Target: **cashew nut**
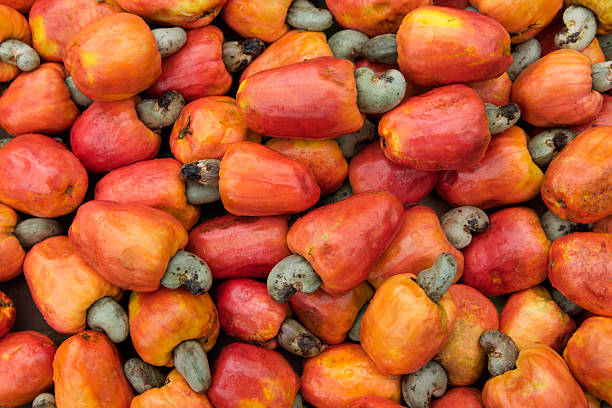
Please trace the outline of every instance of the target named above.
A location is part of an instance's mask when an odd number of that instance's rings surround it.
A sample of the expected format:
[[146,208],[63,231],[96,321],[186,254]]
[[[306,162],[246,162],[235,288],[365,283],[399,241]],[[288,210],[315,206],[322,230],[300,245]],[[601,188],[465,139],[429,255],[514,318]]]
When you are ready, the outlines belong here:
[[567,143],[576,137],[576,133],[568,129],[556,128],[543,131],[532,138],[528,142],[528,150],[534,163],[540,167],[544,167],[548,165],[553,158],[567,145]]
[[598,63],[591,66],[592,74],[591,72],[593,90],[600,92],[606,92],[612,88],[612,61],[605,61],[607,62]]
[[328,44],[332,52],[335,57],[349,60],[354,62],[361,54],[361,51],[364,45],[369,39],[367,35],[359,31],[349,29],[345,29],[333,34],[328,40]]
[[521,112],[519,106],[513,103],[507,104],[499,107],[489,103],[485,103],[485,111],[487,116],[490,133],[493,135],[501,133],[507,130],[516,124],[520,118]]
[[402,392],[403,398],[409,408],[429,408],[432,396],[441,397],[446,392],[448,380],[446,372],[442,366],[437,362],[432,360],[415,372],[404,376],[402,380]]
[[200,343],[194,340],[187,340],[179,344],[173,351],[173,360],[176,369],[184,378],[193,391],[198,392],[204,392],[211,386],[211,374],[207,356]]
[[364,44],[361,50],[361,55],[365,58],[370,61],[392,65],[396,65],[398,57],[396,34],[384,34],[373,37]]
[[165,378],[161,370],[145,362],[139,358],[133,358],[126,361],[123,368],[125,376],[135,390],[137,394],[141,394],[151,389],[163,386],[165,382]]
[[364,145],[374,140],[378,137],[378,133],[377,126],[366,119],[361,129],[353,133],[342,136],[336,139],[339,146],[342,151],[343,155],[346,159],[352,158],[360,149]]
[[361,323],[363,316],[369,305],[368,301],[360,310],[351,328],[348,333],[348,337],[352,340],[358,342],[360,341],[360,331]]
[[72,77],[68,77],[64,80],[69,90],[71,97],[73,101],[77,106],[85,108],[92,104],[94,101],[86,97],[76,86],[73,81]]
[[113,299],[109,297],[103,297],[92,304],[87,311],[87,324],[94,330],[106,333],[110,340],[114,343],[119,343],[124,341],[129,335],[129,329],[128,316],[122,307]]
[[374,71],[368,68],[362,67],[355,70],[355,76],[357,92],[357,104],[360,111],[365,113],[374,114],[384,113],[396,107],[402,100],[406,91],[406,81],[402,74],[397,70],[394,69],[386,71],[379,78]]
[[294,0],[288,10],[286,20],[287,24],[297,29],[309,31],[323,31],[331,27],[333,23],[333,15],[329,10],[315,7],[309,0]]
[[441,216],[441,226],[444,231],[447,238],[452,245],[457,249],[462,249],[468,246],[472,240],[472,232],[482,232],[486,231],[489,225],[489,220],[487,214],[482,210],[473,206],[461,206],[453,209]]
[[186,198],[188,203],[194,205],[200,205],[214,202],[219,200],[220,196],[219,189],[214,187],[206,186],[195,181],[186,181],[186,187],[185,192]]
[[203,185],[215,188],[218,188],[219,184],[219,180],[220,160],[214,159],[206,159],[184,164],[180,170],[180,176],[183,181],[196,181]]
[[598,41],[601,49],[604,54],[607,61],[612,60],[612,34],[603,34],[597,36]]
[[292,408],[306,408],[306,405],[300,393],[298,392],[296,395],[296,396],[293,403]]
[[510,79],[514,81],[525,68],[536,61],[541,57],[542,51],[539,41],[535,38],[532,38],[520,44],[519,44],[512,50],[511,54],[513,58],[513,62],[506,71]]
[[163,93],[159,99],[147,99],[143,100],[136,105],[136,111],[139,118],[146,126],[153,130],[156,130],[173,125],[185,105],[185,99],[179,92],[172,90]]
[[517,359],[519,354],[519,349],[511,338],[501,331],[495,330],[488,330],[481,335],[479,339],[480,346],[488,356],[488,370],[492,376],[497,376],[515,368]]
[[242,70],[248,66],[253,60],[263,53],[265,49],[265,43],[261,40],[257,38],[248,38],[241,41],[231,41],[223,43],[222,54],[223,62],[229,72],[237,72]]
[[552,212],[548,210],[540,217],[541,226],[549,240],[553,241],[559,238],[570,234],[576,232],[589,231],[593,224],[581,224],[562,219]]
[[282,324],[277,335],[278,344],[284,349],[296,355],[303,357],[314,357],[323,351],[327,347],[316,336],[297,321],[288,317]]
[[565,11],[563,15],[563,21],[566,26],[557,33],[554,40],[556,46],[561,49],[573,49],[581,51],[587,47],[592,42],[597,30],[597,20],[595,14],[588,8],[581,6],[571,5]]
[[157,46],[162,58],[165,58],[175,53],[183,47],[187,40],[187,33],[182,27],[173,27],[171,28],[161,28],[153,29],[152,32],[157,43]]
[[268,276],[267,281],[267,289],[272,299],[279,303],[287,303],[294,294],[299,291],[305,293],[313,293],[319,288],[322,282],[320,278],[306,259],[299,255],[293,254],[280,261],[273,267]]
[[39,394],[33,401],[32,404],[32,408],[56,408],[56,401],[54,395],[49,393],[41,393],[43,394]]
[[19,241],[22,247],[27,248],[32,246],[48,238],[59,235],[63,232],[63,228],[57,220],[46,218],[31,218],[20,222],[15,227],[14,234]]
[[448,290],[453,283],[457,273],[457,262],[453,255],[449,253],[442,253],[437,258],[435,262],[431,267],[420,272],[417,277],[416,282],[433,302],[437,302]]
[[560,291],[555,288],[553,288],[551,292],[552,298],[562,311],[569,315],[573,317],[581,313],[584,309],[574,303],[565,297]]
[[39,67],[40,63],[40,56],[33,48],[19,40],[12,39],[8,39],[0,43],[0,59],[6,63],[17,66],[21,71],[32,71]]
[[160,282],[165,287],[171,289],[176,289],[184,285],[193,295],[200,295],[207,292],[212,285],[212,273],[206,262],[197,256],[189,252],[183,251],[179,251],[169,260],[165,273]]

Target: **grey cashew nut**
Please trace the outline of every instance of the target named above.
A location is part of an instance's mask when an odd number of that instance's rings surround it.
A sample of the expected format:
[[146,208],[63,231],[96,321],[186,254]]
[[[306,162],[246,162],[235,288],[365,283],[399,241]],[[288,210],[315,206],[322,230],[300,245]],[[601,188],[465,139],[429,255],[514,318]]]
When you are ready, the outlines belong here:
[[94,101],[85,96],[76,86],[73,81],[72,77],[66,77],[65,81],[73,101],[77,106],[85,108],[92,104]]
[[355,75],[357,94],[357,104],[360,111],[364,113],[375,114],[386,113],[400,104],[406,92],[406,81],[402,74],[398,70],[392,69],[385,72],[378,77],[374,71],[369,68],[363,67],[355,70]]
[[348,182],[344,182],[340,188],[333,193],[324,197],[317,203],[317,207],[320,207],[338,202],[343,200],[347,198],[353,194],[350,184]]
[[397,48],[398,46],[396,36],[395,34],[384,34],[373,37],[364,44],[361,50],[361,55],[365,58],[370,61],[393,65],[397,65],[398,53]]
[[350,29],[346,29],[337,32],[328,39],[328,44],[334,56],[335,57],[349,60],[354,62],[357,58],[361,56],[361,51],[365,43],[370,39],[367,35],[359,31]]
[[49,393],[41,393],[43,394],[39,394],[33,401],[32,404],[32,408],[56,408],[56,401],[54,395]]
[[598,41],[601,49],[604,54],[607,61],[612,60],[612,34],[603,34],[597,36]]
[[160,282],[165,287],[171,289],[176,289],[184,285],[193,295],[200,295],[207,292],[212,285],[212,273],[206,262],[197,256],[187,251],[179,251],[168,261],[167,269]]
[[20,222],[15,226],[14,235],[16,236],[22,247],[27,248],[32,246],[48,238],[59,235],[63,232],[63,228],[57,220],[46,218],[31,218]]
[[448,378],[446,372],[440,363],[432,360],[415,372],[404,376],[402,380],[402,395],[408,407],[413,408],[429,408],[432,397],[441,397],[446,391],[448,382]]
[[581,224],[562,219],[548,209],[540,218],[541,226],[549,240],[552,241],[575,232],[582,232],[589,231],[593,224]]
[[94,330],[106,333],[110,340],[114,343],[119,343],[124,341],[129,335],[129,329],[128,316],[122,307],[113,299],[109,297],[105,297],[98,300],[91,305],[87,312],[87,324]]
[[485,110],[489,126],[489,130],[492,135],[499,134],[509,129],[517,123],[520,118],[521,112],[519,106],[513,103],[507,104],[499,107],[489,103],[485,103]]
[[440,223],[449,242],[457,249],[462,249],[468,246],[472,240],[472,232],[482,232],[486,231],[489,225],[489,219],[486,213],[478,207],[470,206],[462,206],[453,209],[442,215]]
[[572,49],[581,51],[587,47],[592,41],[596,34],[597,28],[597,20],[595,14],[588,8],[581,6],[572,5],[567,8],[563,14],[563,21],[566,26],[556,34],[554,40],[556,47],[562,49]]
[[336,139],[339,146],[342,151],[343,155],[346,159],[352,158],[360,149],[364,145],[374,140],[378,137],[378,130],[376,125],[366,119],[361,129],[350,134],[344,135]]
[[198,392],[204,392],[211,386],[211,374],[207,356],[200,343],[194,340],[187,340],[179,344],[173,351],[173,360],[176,369],[184,378],[193,391]]
[[550,162],[567,144],[570,141],[576,137],[576,133],[568,129],[554,128],[543,131],[529,140],[527,147],[532,159],[537,166],[542,167],[547,166]]
[[8,143],[14,139],[11,137],[2,137],[4,138],[0,138],[0,148],[1,148]]
[[323,31],[329,28],[333,25],[333,16],[329,10],[315,7],[309,0],[294,0],[288,10],[286,20],[287,24],[297,29],[309,31]]
[[552,299],[554,300],[563,312],[572,317],[576,316],[585,310],[571,301],[567,298],[557,289],[553,288],[551,292]]
[[512,50],[511,54],[513,58],[513,62],[506,71],[510,79],[514,81],[525,68],[539,59],[542,53],[541,45],[536,38],[532,38],[520,44],[519,44]]
[[480,12],[475,6],[469,6],[464,9],[464,10],[468,11],[472,11],[477,13],[481,13]]
[[151,389],[163,386],[165,382],[165,377],[160,369],[149,364],[138,358],[133,358],[126,361],[123,368],[124,374],[132,386],[135,390],[137,394],[141,394]]
[[0,43],[0,59],[6,63],[17,66],[21,71],[32,71],[39,67],[40,63],[40,57],[35,49],[21,41],[13,39],[8,39]]
[[281,260],[273,267],[268,276],[267,281],[267,289],[272,299],[279,303],[287,303],[292,296],[299,291],[305,293],[313,293],[319,288],[322,282],[321,279],[306,259],[296,253]]
[[612,88],[612,61],[605,61],[607,62],[598,63],[591,66],[592,74],[591,72],[592,82],[592,86],[593,90],[600,92],[606,92]]
[[265,49],[265,43],[261,40],[257,38],[248,38],[241,41],[229,41],[224,43],[222,49],[222,55],[223,61],[228,71],[234,73],[242,70],[248,66],[253,60],[263,53]]
[[163,93],[161,97],[157,99],[147,99],[143,100],[136,105],[136,111],[139,118],[146,126],[153,130],[158,130],[164,127],[172,126],[179,116],[185,104],[185,99],[178,91],[171,90]]
[[186,181],[186,187],[185,191],[186,197],[188,203],[194,205],[200,205],[214,202],[220,200],[220,193],[218,188],[203,185],[198,182],[194,181]]
[[497,376],[515,368],[519,353],[519,349],[511,338],[501,331],[495,330],[488,330],[483,333],[479,339],[480,346],[488,356],[488,370],[492,376]]
[[187,40],[187,33],[182,27],[173,27],[171,28],[161,28],[153,29],[152,32],[157,43],[157,46],[162,58],[165,58],[179,51],[185,44]]
[[277,335],[278,344],[284,349],[293,354],[303,357],[314,357],[323,351],[327,347],[316,336],[297,321],[291,318],[286,318],[282,324]]
[[457,272],[457,262],[453,255],[449,253],[442,253],[437,258],[435,262],[431,267],[420,272],[417,277],[416,282],[433,302],[440,300],[454,282]]
[[183,181],[196,181],[204,185],[211,187],[218,188],[219,184],[219,180],[220,160],[216,159],[206,159],[188,163],[183,165],[180,170],[180,176]]
[[293,403],[292,408],[306,408],[306,405],[301,394],[298,392],[296,395],[296,396]]
[[360,342],[360,334],[361,322],[366,310],[369,305],[368,301],[360,310],[351,328],[348,333],[348,337],[352,340],[358,342]]

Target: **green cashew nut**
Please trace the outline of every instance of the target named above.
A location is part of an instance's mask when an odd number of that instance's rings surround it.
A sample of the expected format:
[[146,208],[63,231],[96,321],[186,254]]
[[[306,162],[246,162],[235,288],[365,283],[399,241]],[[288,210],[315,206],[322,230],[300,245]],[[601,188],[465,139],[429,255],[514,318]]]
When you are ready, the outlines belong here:
[[441,397],[446,391],[448,382],[448,378],[445,370],[440,364],[432,360],[415,372],[404,376],[402,382],[402,395],[408,407],[413,408],[429,408],[432,397]]
[[488,370],[492,376],[497,376],[515,368],[519,353],[519,349],[511,338],[501,331],[495,330],[488,330],[480,336],[479,341],[481,348],[485,351],[488,356]]
[[355,76],[357,92],[357,104],[360,111],[365,113],[374,114],[384,113],[396,107],[402,100],[406,91],[406,81],[402,74],[397,70],[394,69],[386,71],[379,78],[374,71],[368,68],[363,67],[355,70]]
[[106,333],[110,340],[114,343],[119,343],[125,341],[129,334],[128,316],[122,307],[113,299],[109,297],[105,297],[98,300],[90,306],[87,312],[87,324],[94,330]]
[[163,28],[153,29],[152,32],[157,43],[157,46],[162,58],[165,58],[179,51],[185,44],[187,40],[187,33],[182,27],[173,27],[171,28]]
[[211,386],[211,374],[207,356],[200,343],[194,340],[187,340],[179,344],[173,351],[173,360],[176,369],[184,378],[190,387],[196,392],[204,392]]
[[303,357],[314,357],[323,351],[327,347],[316,336],[297,321],[291,318],[286,318],[282,324],[277,335],[278,344],[284,349],[296,355]]
[[185,104],[185,99],[179,92],[173,90],[165,92],[159,99],[147,99],[143,100],[136,105],[136,111],[139,118],[146,126],[153,130],[158,130],[162,128],[172,126],[179,116]]
[[397,65],[398,54],[397,47],[397,40],[395,34],[385,34],[376,36],[367,41],[363,46],[361,50],[361,55],[369,61],[377,62],[392,65]]
[[193,295],[200,295],[207,292],[212,285],[212,273],[206,262],[197,256],[187,251],[179,251],[170,259],[165,273],[160,282],[165,287],[171,289],[176,289],[184,285]]
[[165,382],[165,377],[160,369],[149,364],[138,358],[133,358],[126,361],[123,368],[125,376],[138,394],[141,394],[151,389],[163,386]]
[[350,29],[346,29],[337,32],[328,39],[328,44],[334,56],[335,57],[349,60],[354,62],[357,58],[361,56],[361,52],[362,48],[369,39],[367,35],[359,31]]
[[14,234],[19,241],[22,247],[27,248],[32,246],[48,238],[59,235],[63,232],[63,228],[57,220],[46,218],[31,218],[20,222],[15,227]]
[[453,283],[457,273],[457,262],[453,255],[449,253],[442,253],[437,258],[433,266],[420,272],[416,280],[417,284],[422,288],[430,299],[434,302],[438,302],[447,291]]
[[293,254],[280,261],[273,267],[268,276],[267,281],[267,289],[272,299],[279,303],[287,303],[292,296],[299,291],[305,293],[313,293],[319,288],[322,282],[320,278],[306,259],[299,255]]

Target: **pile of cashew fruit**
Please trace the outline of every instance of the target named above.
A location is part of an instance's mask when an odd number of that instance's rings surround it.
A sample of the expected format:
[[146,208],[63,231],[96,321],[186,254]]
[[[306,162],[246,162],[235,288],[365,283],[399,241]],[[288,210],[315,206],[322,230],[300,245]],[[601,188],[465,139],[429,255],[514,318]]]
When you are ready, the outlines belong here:
[[0,0],[0,407],[71,408],[603,408],[612,406],[612,0]]

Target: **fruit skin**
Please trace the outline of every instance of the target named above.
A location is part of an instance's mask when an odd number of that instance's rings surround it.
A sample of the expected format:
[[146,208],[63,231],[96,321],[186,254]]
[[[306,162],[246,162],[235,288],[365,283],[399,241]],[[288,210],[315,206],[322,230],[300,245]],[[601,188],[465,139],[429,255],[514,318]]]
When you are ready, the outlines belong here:
[[220,12],[227,0],[152,0],[115,0],[123,9],[131,13],[136,14],[149,21],[163,25],[172,26],[178,26],[191,29],[197,28],[208,25]]
[[497,296],[514,292],[528,288],[538,284],[545,280],[547,276],[546,270],[548,261],[548,253],[551,243],[546,236],[540,224],[538,216],[534,210],[524,207],[512,207],[497,212],[489,216],[489,227],[487,231],[474,235],[471,244],[462,251],[465,257],[465,267],[461,282],[477,289],[486,296]]
[[381,139],[380,143],[385,156],[395,163],[416,170],[426,171],[455,170],[473,165],[481,160],[491,139],[485,108],[476,91],[464,85],[450,85],[432,90],[422,95],[411,97],[393,110],[385,114],[379,124],[378,128]]
[[502,205],[522,203],[536,197],[540,192],[544,174],[533,161],[527,148],[528,136],[520,127],[514,126],[504,132],[493,137],[481,161],[470,167],[453,171],[440,172],[437,190],[442,197],[453,206],[470,205],[485,209]]
[[399,408],[403,407],[399,404],[391,401],[387,399],[381,397],[371,396],[366,396],[354,401],[348,408]]
[[[401,378],[397,376],[387,376],[380,372],[358,344],[349,343],[330,346],[317,356],[304,361],[303,368],[301,394],[307,402],[319,408],[333,408],[346,406],[364,396],[375,396],[399,403],[401,396],[400,382]],[[347,371],[351,371],[352,375],[347,375]]]
[[165,272],[169,260],[179,250],[184,248],[187,242],[187,232],[180,222],[170,215],[160,210],[138,204],[124,204],[107,201],[92,200],[80,207],[69,230],[70,242],[77,254],[107,281],[123,289],[144,292],[151,292],[160,288],[160,280]]
[[252,217],[240,217],[232,215],[225,215],[205,222],[194,228],[189,235],[188,250],[203,259],[209,266],[215,279],[242,278],[265,278],[276,263],[290,255],[286,240],[288,225],[286,216]]
[[32,6],[32,4],[37,0],[0,0],[0,4],[8,6],[15,9],[24,14],[28,13],[28,12]]
[[24,404],[29,404],[38,394],[47,390],[53,383],[53,375],[52,364],[56,348],[52,340],[40,333],[33,331],[10,332],[0,340],[0,368],[3,374],[0,384],[0,404],[5,407],[18,407]]
[[230,89],[233,79],[225,67],[222,58],[222,46],[224,39],[223,33],[216,26],[207,26],[202,28],[187,31],[187,42],[180,50],[162,61],[162,73],[152,84],[146,92],[155,98],[160,98],[165,91],[176,90],[188,101],[212,95],[224,95]]
[[287,11],[293,0],[228,0],[222,12],[222,17],[226,24],[244,38],[255,37],[267,42],[274,42],[289,30],[289,26],[285,22]]
[[363,32],[370,36],[375,36],[389,33],[393,34],[397,32],[404,17],[407,13],[419,7],[428,6],[432,6],[432,0],[396,0],[392,1],[380,0],[326,0],[326,5],[341,26]]
[[560,353],[577,326],[574,321],[556,304],[547,290],[539,285],[534,287],[512,294],[504,305],[500,318],[500,330],[512,338],[519,349],[536,342],[545,344]]
[[150,293],[132,292],[129,304],[129,321],[131,338],[138,355],[145,361],[153,365],[172,367],[173,363],[173,349],[185,340],[197,340],[205,351],[209,351],[215,345],[219,332],[219,322],[218,313],[210,295],[206,293],[196,296],[183,287],[173,290],[162,287],[158,290]]
[[360,338],[363,349],[383,374],[398,375],[411,373],[419,369],[440,352],[447,342],[455,324],[457,309],[451,295],[447,293],[435,304],[415,281],[415,275],[405,273],[392,276],[378,288],[362,319]]
[[594,224],[592,231],[592,232],[596,232],[611,233],[612,235],[612,216],[607,216]]
[[612,96],[607,95],[603,95],[604,100],[602,109],[601,110],[594,120],[580,125],[576,125],[571,127],[572,130],[578,134],[584,132],[592,127],[599,126],[612,126]]
[[168,374],[166,381],[163,387],[150,389],[144,393],[133,398],[129,408],[166,408],[171,407],[194,408],[214,408],[205,393],[197,393],[192,390],[179,372],[175,369]]
[[577,125],[594,119],[602,108],[603,102],[603,96],[592,89],[591,68],[591,59],[575,50],[564,49],[551,52],[524,69],[512,85],[511,101],[519,105],[521,112],[521,117],[532,125],[540,127],[552,127],[560,125]]
[[612,361],[611,357],[612,343],[612,318],[595,316],[585,320],[570,339],[563,353],[563,357],[570,369],[585,391],[609,403],[612,402],[612,387],[610,380],[612,373]]
[[317,337],[327,344],[339,344],[345,341],[346,335],[353,325],[361,308],[375,293],[365,281],[354,288],[338,296],[332,296],[320,289],[311,294],[299,292],[292,297],[289,302],[298,320]]
[[42,58],[49,61],[62,62],[66,47],[72,38],[88,25],[107,15],[123,11],[114,1],[80,0],[75,0],[68,2],[61,0],[39,0],[33,5],[28,17],[32,32],[32,38],[33,46]]
[[128,408],[134,395],[131,387],[124,375],[121,358],[115,346],[104,333],[88,330],[74,335],[62,343],[58,349],[53,362],[53,378],[55,385],[55,396],[58,408]]
[[[136,203],[159,209],[177,218],[187,230],[191,229],[199,219],[199,208],[188,204],[185,195],[185,184],[180,177],[181,163],[173,159],[167,158],[142,161],[113,170],[100,179],[96,185],[94,200],[100,200],[113,201],[121,203]],[[185,217],[192,212],[196,213],[196,217]]]
[[499,318],[498,312],[492,302],[474,288],[460,284],[455,284],[448,290],[457,308],[456,318],[453,330],[447,342],[439,353],[434,357],[445,369],[448,376],[448,384],[452,386],[470,385],[476,382],[486,368],[487,362],[487,356],[480,346],[479,341],[480,336],[487,330],[498,330]]
[[468,83],[467,85],[476,91],[483,102],[493,104],[498,106],[502,106],[510,102],[510,97],[512,82],[505,71],[503,74],[496,78]]
[[4,293],[5,292],[0,291],[0,339],[6,335],[12,328],[15,322],[16,318],[16,310],[15,305],[10,297]]
[[[326,139],[337,137],[357,131],[363,126],[364,118],[357,108],[357,93],[354,74],[354,65],[350,61],[331,57],[319,57],[311,60],[256,73],[242,81],[237,93],[237,101],[241,114],[249,127],[258,133],[269,136],[284,138]],[[278,108],[282,100],[282,110]]]
[[610,179],[612,175],[612,126],[598,126],[583,132],[570,142],[551,162],[545,174],[541,189],[542,199],[549,209],[561,218],[580,223],[588,223],[595,222],[607,216],[612,214],[612,194],[610,194]]
[[472,12],[450,8],[433,6],[431,7],[420,7],[406,15],[397,33],[398,51],[398,62],[402,72],[409,80],[423,86],[438,86],[448,84],[486,80],[499,77],[511,64],[513,59],[510,53],[510,37],[502,25],[489,17]]
[[224,96],[210,96],[198,99],[186,105],[181,112],[174,125],[170,137],[170,146],[173,156],[183,163],[187,163],[204,159],[221,159],[228,148],[232,145],[246,140],[248,128],[246,124],[241,117],[235,99]]
[[348,174],[351,187],[354,193],[379,190],[386,191],[396,196],[404,205],[416,203],[429,194],[436,185],[438,178],[438,173],[415,170],[396,164],[385,157],[378,141],[374,141],[358,152],[351,160],[348,170]]
[[38,217],[58,217],[69,213],[76,209],[83,201],[88,185],[88,176],[86,171],[75,155],[70,152],[67,147],[49,137],[38,134],[26,134],[12,140],[0,149],[0,202],[6,204],[19,211]]
[[486,382],[482,392],[482,400],[486,408],[506,408],[522,406],[529,406],[539,408],[552,407],[567,407],[588,408],[586,397],[563,360],[556,352],[546,345],[538,343],[534,343],[521,350],[516,364],[517,368],[490,379]]
[[433,400],[431,404],[431,408],[455,408],[459,407],[466,408],[484,408],[483,403],[482,405],[481,391],[478,389],[470,387],[459,387],[450,389],[440,398]]
[[56,135],[69,129],[79,115],[79,111],[72,99],[64,81],[65,71],[61,65],[54,63],[48,63],[40,65],[35,71],[21,73],[9,86],[0,97],[0,126],[10,134],[14,136],[30,133],[43,133],[49,135]]
[[[104,17],[89,25],[72,38],[65,51],[64,62],[78,89],[86,96],[95,101],[110,101],[127,99],[148,88],[161,74],[161,58],[155,38],[146,23],[138,16],[126,13],[116,13]],[[109,44],[108,38],[114,39],[114,44]]]
[[122,291],[117,287],[107,282],[77,255],[71,246],[67,236],[55,236],[47,239],[35,245],[28,251],[24,265],[24,274],[34,302],[48,324],[55,330],[61,333],[73,334],[85,329],[86,325],[86,315],[89,308],[96,301],[107,296],[119,301],[122,296]]
[[[0,0],[0,20],[2,24],[0,26],[0,43],[7,39],[16,39],[30,45],[32,44],[30,27],[27,20],[19,11],[24,12],[29,9],[33,2],[32,0]],[[22,72],[14,65],[0,61],[0,82],[8,82],[12,80]]]
[[[392,195],[386,192],[379,191],[354,194],[339,202],[315,209],[297,220],[290,228],[287,237],[287,242],[290,250],[303,256],[312,266],[322,280],[321,288],[332,295],[339,295],[365,281],[374,262],[388,246],[400,226],[400,221],[403,210],[402,204]],[[347,246],[347,239],[352,240]]]
[[18,240],[14,235],[14,228],[18,221],[18,215],[12,208],[0,203],[0,282],[8,281],[19,275],[22,271],[22,267],[25,256],[25,252]]
[[218,288],[215,295],[219,312],[219,322],[225,334],[246,342],[257,342],[262,343],[275,338],[283,322],[291,313],[291,309],[288,304],[281,304],[274,301],[268,293],[266,284],[250,279],[230,279],[222,283]]
[[447,239],[436,213],[428,207],[417,205],[406,210],[402,216],[400,228],[387,248],[376,261],[369,272],[368,279],[369,283],[377,288],[388,278],[394,275],[402,273],[409,273],[417,275],[422,271],[432,266],[437,258],[441,253],[448,252],[452,254],[457,262],[457,273],[456,282],[461,276],[464,269],[464,257],[461,251],[454,248]]
[[232,214],[242,216],[262,216],[295,213],[308,209],[318,201],[320,194],[320,189],[316,183],[312,170],[307,166],[260,144],[245,141],[233,145],[228,148],[221,163],[219,175],[219,190],[223,204],[226,210]]
[[212,384],[207,394],[215,408],[259,407],[274,408],[286,408],[291,406],[300,387],[300,380],[287,361],[277,352],[253,345],[238,343],[232,343],[222,349],[216,361],[212,371]]
[[550,249],[548,271],[551,284],[564,294],[568,299],[582,307],[598,315],[612,317],[612,233],[579,232],[562,237],[554,241]]

